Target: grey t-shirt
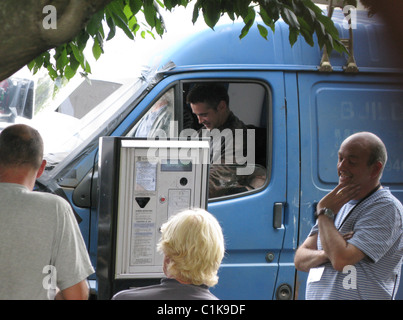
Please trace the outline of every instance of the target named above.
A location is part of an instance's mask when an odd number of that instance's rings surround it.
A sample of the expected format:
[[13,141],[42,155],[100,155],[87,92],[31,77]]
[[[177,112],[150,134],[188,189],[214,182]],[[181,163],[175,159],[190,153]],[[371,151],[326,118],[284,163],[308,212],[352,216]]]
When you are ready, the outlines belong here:
[[0,182],[0,299],[18,299],[25,300],[48,299],[53,297],[55,286],[63,290],[76,284],[85,279],[94,272],[79,227],[69,204],[61,197],[48,193],[34,192],[21,185]]
[[203,285],[199,286],[190,284],[183,284],[173,279],[163,278],[160,284],[126,290],[119,292],[113,296],[112,300],[218,300],[217,297],[212,294],[207,286]]

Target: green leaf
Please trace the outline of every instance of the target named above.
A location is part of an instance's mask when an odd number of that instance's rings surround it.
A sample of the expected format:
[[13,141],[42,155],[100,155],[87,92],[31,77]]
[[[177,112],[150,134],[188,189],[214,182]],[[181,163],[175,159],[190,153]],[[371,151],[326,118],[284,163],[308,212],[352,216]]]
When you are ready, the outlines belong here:
[[149,31],[148,29],[147,32],[154,40],[155,38],[155,34],[154,36],[153,32]]
[[[159,0],[155,0],[161,8],[165,8],[164,3],[163,2]],[[168,0],[167,2],[169,2]]]
[[126,22],[118,15],[116,15],[113,11],[111,15],[116,25],[123,30],[126,35],[131,39],[134,40],[134,37]]
[[299,33],[298,29],[292,28],[290,28],[289,31],[289,41],[292,47],[294,45],[298,38]]
[[322,15],[322,10],[310,0],[302,0],[303,5],[313,11],[315,15],[315,19],[317,15]]
[[100,27],[102,27],[102,21],[104,17],[104,11],[102,10],[93,15],[86,27],[88,33],[93,36],[97,33]]
[[156,15],[157,13],[152,1],[145,1],[144,4],[144,15],[147,22],[150,26],[152,28],[154,28],[156,24]]
[[98,38],[96,38],[95,37],[94,42],[92,49],[93,55],[97,61],[103,52],[103,50],[98,40]]
[[57,80],[55,79],[59,76],[58,75],[56,71],[50,63],[47,67],[48,72],[50,77],[51,77],[52,80]]
[[[321,21],[317,20],[316,25],[315,23],[316,28],[315,28],[318,35],[319,36],[323,37],[326,33],[326,31],[325,27]],[[317,32],[320,31],[320,33]]]
[[341,53],[345,53],[348,54],[348,50],[347,49],[342,43],[339,39],[334,39],[333,37],[333,42],[334,48],[337,52]]
[[158,19],[156,20],[156,24],[155,28],[157,32],[158,35],[162,36],[164,32],[165,29],[164,28],[160,19]]
[[69,68],[70,68],[75,72],[77,71],[79,66],[80,66],[80,63],[76,60],[74,56],[71,56],[70,59]]
[[249,1],[241,0],[235,0],[234,3],[234,8],[236,12],[238,12],[241,17],[245,18],[249,13]]
[[117,0],[110,2],[106,8],[104,9],[109,10],[110,13],[113,13],[121,18],[121,20],[127,23],[127,19],[128,20],[126,15],[124,12],[124,6],[122,1],[115,1]]
[[220,18],[220,2],[218,1],[209,1],[205,3],[205,5],[202,10],[204,19],[207,25],[212,29],[214,29],[214,27],[217,23]]
[[313,36],[314,30],[312,25],[307,23],[303,17],[298,17],[298,20],[300,24],[300,32],[302,36],[303,36],[305,40],[310,46],[314,46]]
[[75,39],[75,41],[77,44],[78,48],[82,51],[84,50],[87,44],[87,42],[90,36],[89,33],[85,32],[85,30],[82,30]]
[[320,16],[319,15],[318,19],[321,23],[322,22],[327,32],[325,33],[328,33],[333,36],[336,35],[338,35],[338,31],[334,24],[332,20],[326,16],[322,16],[324,15]]
[[274,22],[276,22],[280,17],[280,9],[282,6],[277,1],[274,5],[272,2],[264,2],[261,6],[266,12],[269,18]]
[[249,7],[248,12],[248,14],[244,17],[244,21],[245,25],[241,31],[241,35],[238,37],[241,39],[246,36],[246,35],[249,31],[255,20],[256,13],[254,9],[251,7]]
[[294,12],[289,9],[285,7],[284,7],[281,13],[281,15],[284,20],[291,28],[295,29],[299,29],[299,23],[297,18]]
[[65,69],[65,73],[64,73],[66,78],[69,80],[74,77],[74,76],[76,73],[76,69],[74,70],[71,66],[67,65]]
[[261,7],[259,13],[259,14],[262,19],[262,20],[265,24],[266,25],[270,27],[273,32],[275,31],[275,23],[271,17],[270,18],[265,8],[263,7]]
[[140,10],[143,4],[141,0],[130,0],[129,3],[130,8],[134,16],[135,15],[140,11]]
[[75,43],[70,43],[70,47],[72,50],[74,57],[76,60],[76,61],[80,63],[80,65],[84,66],[84,60],[85,60],[82,50],[81,52]]
[[315,12],[311,9],[307,7],[305,9],[306,16],[310,18],[310,23],[314,23],[316,20],[316,16]]
[[34,67],[35,65],[35,60],[32,60],[31,62],[27,64],[28,69],[29,69],[31,72]]
[[85,68],[83,68],[86,73],[89,74],[91,73],[91,68],[87,60],[85,60]]
[[132,16],[133,16],[133,14],[131,10],[129,5],[125,5],[123,9],[123,12],[125,15],[128,22]]
[[258,29],[260,34],[263,38],[267,40],[268,32],[267,28],[266,28],[260,24],[257,24]]
[[197,0],[197,1],[194,6],[192,16],[192,23],[195,24],[197,20],[199,15],[199,11],[201,7],[201,0]]
[[67,54],[66,45],[63,45],[56,48],[56,52],[55,56],[56,62],[56,69],[59,70],[63,70],[68,63],[68,59]]
[[[171,11],[174,6],[173,2],[170,0],[165,0],[164,3],[167,10]],[[161,3],[160,6],[163,6]]]
[[128,25],[129,29],[133,31],[134,33],[134,29],[135,31],[137,24],[138,26],[137,20],[135,16],[133,16],[130,20],[129,18]]
[[38,71],[43,65],[44,59],[44,55],[40,55],[32,61],[31,65],[31,69],[29,70],[33,71],[33,74],[36,74]]
[[106,39],[107,41],[111,39],[115,36],[116,32],[116,25],[112,17],[109,17],[106,21],[108,26],[109,26],[110,31],[109,32],[107,39]]

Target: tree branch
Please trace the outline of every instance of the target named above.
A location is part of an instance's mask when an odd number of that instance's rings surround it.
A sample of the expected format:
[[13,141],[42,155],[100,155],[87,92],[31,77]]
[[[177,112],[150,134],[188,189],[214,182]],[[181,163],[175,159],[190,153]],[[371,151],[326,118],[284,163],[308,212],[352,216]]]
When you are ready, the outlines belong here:
[[[0,1],[0,21],[2,21],[2,31],[0,34],[0,66],[0,80],[5,79],[23,67],[43,52],[59,45],[67,42],[74,38],[86,24],[94,13],[105,7],[111,0],[57,0],[53,1],[45,0],[27,0],[23,1],[5,0]],[[51,5],[56,8],[57,16],[57,29],[45,29],[42,22],[47,15],[42,12],[45,5]]]

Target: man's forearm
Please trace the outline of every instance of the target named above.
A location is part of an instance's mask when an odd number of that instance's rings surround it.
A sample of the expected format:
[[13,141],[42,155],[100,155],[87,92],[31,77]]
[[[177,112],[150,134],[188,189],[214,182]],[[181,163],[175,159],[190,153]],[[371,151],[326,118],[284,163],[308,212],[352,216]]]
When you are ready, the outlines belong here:
[[335,227],[332,220],[325,216],[321,216],[318,218],[318,222],[320,233],[320,238],[322,246],[324,250],[327,254],[329,258],[332,263],[336,260],[346,246],[347,242],[343,238]]
[[55,299],[58,300],[88,300],[89,296],[89,288],[85,279],[82,281],[64,290],[60,290],[57,294]]
[[329,260],[324,250],[320,250],[308,248],[304,246],[301,246],[297,251],[294,260],[295,265],[296,269],[300,271],[309,272],[310,269],[318,266],[328,261]]
[[314,250],[303,248],[301,253],[301,257],[297,263],[298,266],[296,266],[298,270],[308,272],[312,268],[314,268],[328,261],[328,258],[324,250]]
[[327,217],[323,216],[318,217],[318,222],[320,233],[320,238],[322,246],[334,268],[339,271],[343,270],[344,266],[349,265],[353,265],[364,257],[364,254],[358,249],[346,241],[346,236],[341,235],[334,225],[333,221]]

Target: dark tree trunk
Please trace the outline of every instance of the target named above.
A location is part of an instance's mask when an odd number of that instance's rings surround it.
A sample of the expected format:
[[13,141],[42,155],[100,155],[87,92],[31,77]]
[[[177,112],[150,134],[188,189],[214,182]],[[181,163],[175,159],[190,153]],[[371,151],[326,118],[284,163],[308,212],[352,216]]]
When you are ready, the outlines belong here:
[[[0,0],[0,81],[7,78],[45,51],[64,43],[71,41],[87,23],[93,14],[106,6],[112,0]],[[56,29],[47,28],[50,11],[43,12],[46,5],[52,5],[56,10]]]

